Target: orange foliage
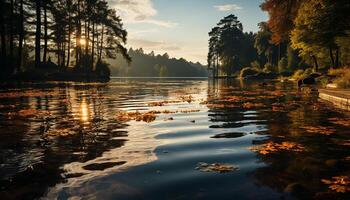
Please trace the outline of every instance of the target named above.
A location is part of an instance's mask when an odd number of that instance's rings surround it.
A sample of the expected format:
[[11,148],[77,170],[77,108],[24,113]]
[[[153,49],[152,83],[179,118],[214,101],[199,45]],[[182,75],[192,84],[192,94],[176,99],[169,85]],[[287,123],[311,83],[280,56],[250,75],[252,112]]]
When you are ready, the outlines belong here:
[[328,120],[332,123],[338,125],[348,127],[350,127],[350,119],[334,118],[329,118]]
[[200,110],[180,110],[179,112],[183,113],[187,113],[200,112]]
[[337,177],[332,177],[332,179],[330,180],[326,179],[322,179],[322,182],[327,185],[329,185],[329,189],[330,189],[336,192],[341,193],[345,193],[350,192],[350,180],[349,176],[335,176]]
[[271,41],[274,44],[279,44],[284,41],[288,39],[289,37],[290,32],[294,26],[294,20],[298,12],[299,7],[300,5],[300,1],[294,0],[295,1],[275,0],[265,0],[265,1],[261,6],[262,10],[266,11],[269,15],[268,25],[272,32],[272,36]]
[[141,113],[138,111],[134,112],[119,112],[117,113],[117,117],[118,121],[124,122],[132,120],[139,121],[143,121],[149,123],[155,121],[156,117],[156,115],[152,112]]
[[304,127],[300,127],[306,130],[306,132],[315,134],[328,135],[334,134],[336,131],[335,129],[331,127],[321,126],[302,126]]
[[194,99],[191,95],[187,96],[181,96],[179,97],[183,102],[187,102],[190,103],[195,100]]
[[239,169],[239,167],[232,165],[216,163],[211,164],[200,162],[195,169],[200,170],[202,172],[211,172],[226,173],[235,171]]
[[12,119],[14,117],[28,118],[37,117],[44,117],[50,115],[50,112],[48,111],[41,111],[33,109],[25,109],[15,112],[11,112],[7,113],[8,118]]
[[286,151],[290,151],[299,152],[304,151],[304,147],[299,144],[291,142],[282,142],[281,144],[273,142],[269,142],[267,143],[259,146],[248,148],[251,150],[260,154],[266,155],[284,150]]
[[254,103],[248,102],[243,104],[243,108],[249,109],[253,108],[264,107],[264,104],[260,103]]
[[56,92],[42,91],[19,91],[21,92],[15,91],[17,92],[8,92],[0,93],[0,98],[12,98],[29,97],[35,97],[46,96],[50,96],[57,95],[57,93]]
[[153,107],[159,106],[163,106],[167,104],[175,103],[179,103],[181,101],[164,101],[160,102],[151,102],[146,105]]
[[208,104],[207,107],[211,109],[215,109],[226,108],[235,108],[240,106],[233,104]]

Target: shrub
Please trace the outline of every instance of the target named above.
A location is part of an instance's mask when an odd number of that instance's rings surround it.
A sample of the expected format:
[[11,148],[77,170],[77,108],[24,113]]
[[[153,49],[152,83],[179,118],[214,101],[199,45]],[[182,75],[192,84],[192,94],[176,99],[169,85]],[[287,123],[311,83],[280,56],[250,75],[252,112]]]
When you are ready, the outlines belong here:
[[303,77],[306,77],[313,73],[313,69],[311,68],[307,68],[304,72]]
[[278,65],[278,69],[279,73],[289,72],[288,71],[288,62],[287,58],[283,57],[279,62]]
[[109,77],[111,73],[109,66],[109,64],[103,61],[99,60],[100,61],[97,61],[95,68],[96,73],[101,76],[107,76]]
[[259,72],[257,70],[249,67],[245,67],[247,68],[243,68],[240,73],[240,78],[247,78],[245,77],[255,75]]
[[339,88],[350,88],[350,68],[348,68],[344,67],[344,68],[337,69],[333,69],[329,70],[329,75],[332,75],[336,77],[334,80],[334,84],[335,82]]
[[262,70],[261,63],[260,65],[259,61],[254,61],[251,63],[251,67],[256,70],[258,71]]
[[264,71],[266,73],[275,72],[276,71],[275,67],[271,64],[270,63],[266,63],[264,66],[263,72]]
[[303,77],[304,71],[305,70],[300,69],[298,70],[296,70],[293,75],[292,78],[296,80],[297,80]]

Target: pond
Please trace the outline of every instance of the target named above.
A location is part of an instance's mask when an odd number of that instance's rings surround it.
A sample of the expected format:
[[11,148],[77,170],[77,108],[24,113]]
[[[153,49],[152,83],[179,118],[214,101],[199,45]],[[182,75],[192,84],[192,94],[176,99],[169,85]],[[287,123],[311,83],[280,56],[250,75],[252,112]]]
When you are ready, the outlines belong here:
[[350,116],[319,100],[316,93],[311,91],[298,92],[293,83],[246,83],[238,81],[215,81],[203,79],[112,79],[111,83],[55,83],[21,84],[2,87],[0,94],[0,194],[3,199],[182,199],[307,199],[311,198],[322,199],[349,199],[350,185]]

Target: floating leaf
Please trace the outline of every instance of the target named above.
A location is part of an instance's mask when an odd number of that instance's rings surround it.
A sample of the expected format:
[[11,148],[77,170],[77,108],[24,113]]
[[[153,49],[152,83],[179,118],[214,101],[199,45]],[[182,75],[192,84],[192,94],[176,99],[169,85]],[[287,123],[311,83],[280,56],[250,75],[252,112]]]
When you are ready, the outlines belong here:
[[335,176],[337,177],[332,177],[332,179],[331,180],[327,179],[323,179],[321,180],[324,184],[329,185],[329,189],[330,189],[336,192],[341,193],[345,193],[350,192],[350,180],[349,176]]
[[118,112],[117,115],[117,119],[122,122],[124,122],[132,120],[139,121],[143,121],[149,123],[155,121],[156,117],[156,116],[153,112],[149,112],[143,113],[137,111],[135,112]]
[[214,172],[223,173],[227,173],[235,171],[239,169],[239,167],[234,165],[224,164],[216,163],[210,164],[202,162],[200,162],[195,169],[200,171],[203,172]]
[[348,127],[350,127],[350,119],[336,118],[329,118],[328,120],[332,123],[338,125]]
[[334,128],[325,126],[302,126],[304,127],[300,127],[306,130],[306,132],[315,134],[328,135],[334,134],[337,131]]
[[268,143],[253,147],[249,148],[251,150],[260,154],[265,155],[277,152],[284,151],[289,151],[300,152],[304,151],[304,147],[301,145],[296,143],[290,142],[282,142],[281,144],[270,141]]
[[248,102],[243,104],[243,108],[249,109],[254,108],[264,107],[264,104],[260,103],[254,103]]

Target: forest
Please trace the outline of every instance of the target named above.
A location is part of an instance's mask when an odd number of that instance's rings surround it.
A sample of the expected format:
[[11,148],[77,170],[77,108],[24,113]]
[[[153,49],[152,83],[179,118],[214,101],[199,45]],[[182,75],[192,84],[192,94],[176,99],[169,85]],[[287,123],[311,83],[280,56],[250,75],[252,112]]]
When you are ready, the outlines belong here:
[[208,65],[213,72],[213,76],[220,76],[247,75],[259,73],[264,75],[268,74],[273,76],[299,74],[315,72],[326,72],[330,69],[337,69],[342,68],[344,72],[350,73],[346,66],[350,66],[350,2],[346,0],[297,0],[293,1],[277,0],[265,0],[260,6],[263,11],[267,12],[269,17],[268,21],[259,23],[259,31],[256,33],[244,33],[242,24],[235,15],[230,15],[222,19],[209,33],[210,38],[209,42]]
[[188,61],[183,58],[178,59],[174,58],[170,58],[168,54],[166,53],[162,55],[156,55],[153,51],[148,54],[145,53],[142,48],[138,49],[134,49],[130,48],[128,54],[132,58],[132,62],[128,64],[127,60],[123,59],[121,55],[117,55],[117,59],[110,60],[111,66],[112,76],[135,77],[207,77],[207,68],[201,64],[199,62],[195,63]]
[[10,77],[18,79],[22,78],[35,79],[71,79],[89,77],[100,77],[109,78],[110,72],[106,59],[116,58],[117,54],[121,55],[129,62],[131,59],[127,53],[125,46],[127,38],[127,32],[123,27],[122,19],[117,15],[115,10],[110,8],[106,0],[0,0],[0,14],[1,50],[1,61],[0,65],[2,69],[1,78],[5,79]]

